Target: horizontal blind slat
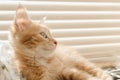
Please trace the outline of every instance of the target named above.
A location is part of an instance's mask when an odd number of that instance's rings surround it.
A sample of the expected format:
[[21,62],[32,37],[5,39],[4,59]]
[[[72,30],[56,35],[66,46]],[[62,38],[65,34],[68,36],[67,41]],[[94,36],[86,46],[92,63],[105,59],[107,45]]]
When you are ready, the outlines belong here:
[[[62,38],[57,38],[57,41],[63,44],[68,45],[89,45],[92,44],[90,45],[97,44],[110,43],[119,43],[120,41],[120,36],[95,36],[93,37],[76,37]],[[73,43],[73,41],[74,41],[74,42]]]
[[100,44],[92,45],[88,45],[82,46],[84,45],[80,46],[72,46],[72,48],[74,48],[78,50],[79,52],[84,53],[91,53],[104,51],[105,52],[112,50],[113,51],[117,51],[113,54],[118,53],[120,55],[118,52],[119,52],[120,47],[120,43],[112,43],[114,44],[110,43],[112,44]]
[[[98,3],[97,1],[93,2],[58,2],[42,1],[7,1],[3,2],[4,1],[0,2],[0,10],[16,10],[17,5],[18,7],[19,2],[20,2],[26,6],[29,10],[43,10],[41,11],[48,10],[46,11],[54,10],[58,11],[62,10],[67,11],[71,10],[75,11],[77,10],[86,11],[90,10],[88,11],[98,11],[96,10],[103,11],[108,11],[106,10],[111,11],[113,11],[120,10],[120,3],[111,3],[113,2],[109,3]],[[10,7],[7,7],[8,6]]]
[[[120,26],[120,20],[107,20],[103,19],[105,20],[73,20],[75,21],[71,20],[48,20],[45,22],[48,26],[49,27],[52,29],[70,29],[77,28],[75,29],[80,28],[119,28]],[[0,21],[0,30],[7,30],[12,26],[13,22],[14,21]],[[38,20],[37,22],[39,22]]]
[[120,35],[120,28],[108,28],[104,29],[106,28],[100,28],[102,29],[99,28],[97,29],[68,29],[64,30],[66,29],[53,30],[53,36],[58,37],[67,37],[71,36],[72,37],[85,36],[95,36],[108,35]]
[[[29,13],[30,17],[34,20],[38,20],[42,18],[44,16],[48,16],[46,17],[50,20],[55,19],[53,20],[57,19],[60,20],[60,19],[64,20],[68,20],[72,19],[76,20],[77,18],[78,20],[81,19],[79,20],[85,19],[89,20],[87,19],[120,19],[120,15],[119,17],[120,13],[120,11],[113,12],[111,11],[29,11]],[[0,20],[13,20],[15,15],[15,11],[0,11]]]
[[[77,2],[75,1],[80,2],[114,2],[112,3],[116,2],[120,2],[119,0],[67,0],[67,2]],[[47,1],[59,1],[57,0],[45,0]],[[64,2],[66,0],[59,0]],[[44,0],[40,0],[43,1],[44,1]],[[33,1],[35,0],[31,0]],[[38,1],[39,0],[37,0],[37,1]]]

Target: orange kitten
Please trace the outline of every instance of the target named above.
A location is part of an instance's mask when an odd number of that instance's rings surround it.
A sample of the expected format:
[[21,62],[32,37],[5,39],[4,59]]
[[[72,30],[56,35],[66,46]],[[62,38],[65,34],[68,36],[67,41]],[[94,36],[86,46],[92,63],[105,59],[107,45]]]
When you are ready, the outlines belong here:
[[52,36],[49,30],[46,25],[41,24],[37,23],[33,23],[31,19],[28,16],[26,12],[26,9],[21,5],[20,4],[16,12],[16,16],[14,25],[11,30],[12,36],[12,42],[15,54],[15,56],[19,63],[19,68],[22,74],[26,79],[27,80],[113,80],[111,76],[104,72],[99,68],[94,65],[87,60],[82,57],[78,52],[68,47],[60,45],[56,41]]

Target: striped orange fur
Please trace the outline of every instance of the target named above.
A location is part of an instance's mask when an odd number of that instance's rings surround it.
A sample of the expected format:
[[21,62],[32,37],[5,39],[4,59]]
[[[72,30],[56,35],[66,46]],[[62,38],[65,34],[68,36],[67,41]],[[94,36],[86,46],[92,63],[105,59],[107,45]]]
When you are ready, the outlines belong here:
[[58,43],[56,41],[53,37],[46,25],[41,24],[32,22],[32,21],[29,17],[26,12],[26,9],[21,5],[19,5],[18,10],[17,8],[14,24],[11,30],[12,38],[12,44],[14,49],[16,60],[18,60],[18,67],[20,70],[24,78],[25,76],[26,80],[113,80],[111,76],[106,73],[101,69],[96,66],[80,55],[77,51],[66,46],[61,45]]

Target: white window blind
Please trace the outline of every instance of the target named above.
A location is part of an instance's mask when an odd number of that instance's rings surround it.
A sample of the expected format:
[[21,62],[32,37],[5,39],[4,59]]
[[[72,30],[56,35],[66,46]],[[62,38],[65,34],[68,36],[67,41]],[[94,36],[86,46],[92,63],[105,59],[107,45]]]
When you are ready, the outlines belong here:
[[0,40],[2,40],[6,42],[8,42],[8,34],[9,34],[8,30],[11,25],[13,22],[15,11],[19,3],[19,2],[24,5],[25,5],[31,18],[36,21],[39,21],[43,16],[47,16],[46,24],[50,27],[53,34],[57,40],[61,43],[72,46],[74,48],[76,48],[79,52],[84,53],[94,53],[98,55],[96,56],[100,56],[97,54],[103,54],[107,53],[112,55],[115,54],[119,54],[120,44],[120,1],[118,0],[65,0],[40,0],[36,1],[35,0],[31,1],[4,1],[6,2],[0,1]]

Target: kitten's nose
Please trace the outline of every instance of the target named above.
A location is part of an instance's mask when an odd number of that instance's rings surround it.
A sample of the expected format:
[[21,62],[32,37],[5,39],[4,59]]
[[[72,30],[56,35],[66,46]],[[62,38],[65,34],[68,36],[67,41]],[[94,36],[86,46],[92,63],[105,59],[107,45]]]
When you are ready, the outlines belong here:
[[54,41],[54,44],[57,45],[57,41]]

